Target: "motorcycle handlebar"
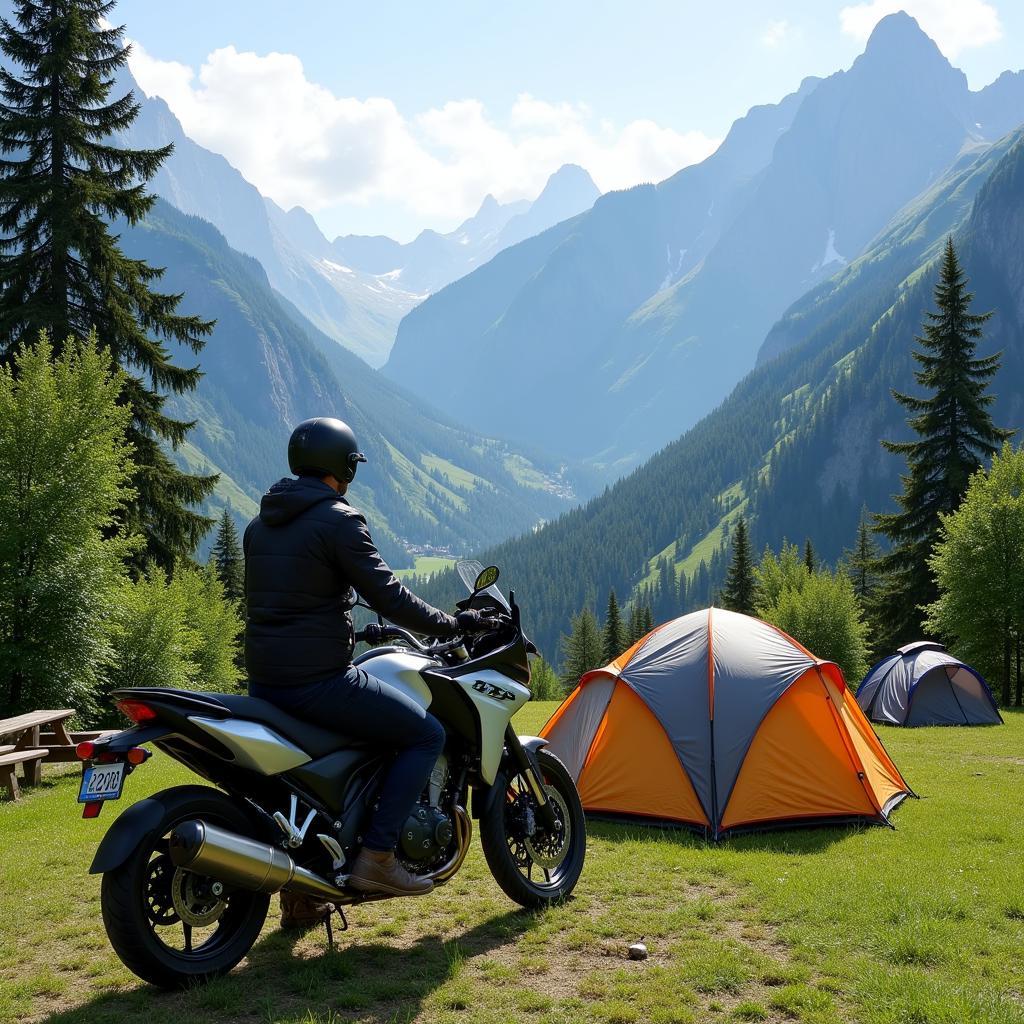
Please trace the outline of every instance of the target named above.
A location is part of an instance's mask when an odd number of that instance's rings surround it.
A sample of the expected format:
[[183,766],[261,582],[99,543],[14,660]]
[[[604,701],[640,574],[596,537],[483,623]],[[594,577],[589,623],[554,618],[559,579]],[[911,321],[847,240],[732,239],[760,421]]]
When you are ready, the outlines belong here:
[[[354,638],[356,643],[363,641],[371,645],[377,645],[393,639],[405,641],[417,650],[423,653],[432,653],[459,646],[464,642],[464,637],[458,636],[444,643],[436,644],[425,644],[414,634],[409,631],[397,626],[389,624],[370,623],[362,630],[355,633]],[[505,617],[495,618],[495,626],[499,627],[507,623]]]
[[424,645],[412,634],[398,627],[382,624],[370,623],[363,630],[356,632],[354,639],[357,643],[363,641],[371,645],[375,645],[383,643],[390,639],[402,639],[406,640],[415,646],[422,649]]

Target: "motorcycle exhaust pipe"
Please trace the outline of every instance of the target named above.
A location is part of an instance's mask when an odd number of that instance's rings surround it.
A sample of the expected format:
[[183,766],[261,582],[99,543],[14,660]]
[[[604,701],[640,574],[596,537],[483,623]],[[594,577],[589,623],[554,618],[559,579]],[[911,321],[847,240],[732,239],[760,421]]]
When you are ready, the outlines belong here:
[[198,820],[193,820],[180,825],[172,831],[169,840],[169,851],[172,862],[177,866],[251,891],[274,893],[284,888],[332,902],[352,902],[352,896],[316,874],[300,866],[283,850]]

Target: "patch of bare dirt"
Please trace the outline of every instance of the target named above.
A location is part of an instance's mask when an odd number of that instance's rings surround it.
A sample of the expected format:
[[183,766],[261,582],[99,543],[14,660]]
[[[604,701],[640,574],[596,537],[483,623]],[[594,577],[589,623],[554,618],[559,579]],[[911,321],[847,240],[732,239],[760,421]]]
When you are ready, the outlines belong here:
[[[671,966],[673,959],[672,946],[681,940],[694,940],[693,923],[676,932],[663,933],[648,941],[649,957],[640,961],[629,960],[628,946],[641,936],[624,935],[620,937],[590,936],[585,943],[580,943],[578,925],[581,920],[599,921],[616,908],[610,901],[591,897],[580,917],[539,944],[526,933],[476,953],[466,947],[464,968],[474,978],[493,985],[500,978],[515,978],[517,984],[556,1001],[588,997],[588,979],[612,970],[644,974],[653,968]],[[697,923],[718,939],[732,939],[735,944],[750,951],[750,959],[757,961],[754,973],[760,979],[743,985],[741,991],[700,994],[700,1008],[709,1019],[725,1014],[744,1003],[759,1003],[768,1015],[756,1019],[780,1023],[790,1018],[769,1008],[774,984],[781,984],[788,978],[789,950],[771,927],[744,919],[736,893],[717,883],[687,883],[674,887],[671,899],[713,903],[715,910],[711,919]],[[764,967],[765,957],[779,964],[778,977]],[[425,1024],[427,1016],[416,1018]]]

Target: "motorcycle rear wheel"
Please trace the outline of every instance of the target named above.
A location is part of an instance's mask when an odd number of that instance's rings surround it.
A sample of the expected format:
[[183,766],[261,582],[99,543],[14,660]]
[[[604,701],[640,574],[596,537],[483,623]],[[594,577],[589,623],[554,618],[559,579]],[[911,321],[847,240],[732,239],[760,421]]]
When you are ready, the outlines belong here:
[[168,836],[177,825],[196,818],[242,834],[252,834],[252,822],[229,797],[212,788],[189,786],[164,791],[153,796],[166,810],[158,826],[143,837],[125,863],[103,875],[101,887],[101,911],[108,938],[121,961],[141,979],[164,989],[180,989],[228,973],[245,957],[260,934],[269,909],[269,895],[241,890],[225,891],[222,898],[213,895],[203,877],[176,869],[169,859]]
[[573,780],[560,760],[548,750],[541,749],[537,755],[545,790],[559,822],[553,834],[542,829],[537,820],[537,805],[524,777],[512,769],[499,773],[492,791],[493,795],[481,815],[480,824],[481,845],[489,868],[501,888],[513,901],[528,909],[542,908],[568,898],[577,884],[584,865],[586,850],[586,822],[580,799]]

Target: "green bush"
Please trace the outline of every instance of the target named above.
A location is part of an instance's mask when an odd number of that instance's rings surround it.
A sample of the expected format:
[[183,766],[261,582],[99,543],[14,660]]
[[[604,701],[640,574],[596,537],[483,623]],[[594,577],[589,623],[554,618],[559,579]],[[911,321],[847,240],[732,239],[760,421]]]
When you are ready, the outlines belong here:
[[810,572],[795,546],[785,546],[779,558],[767,551],[757,572],[758,586],[757,615],[790,635],[818,657],[838,664],[851,687],[856,686],[868,668],[868,629],[850,579],[844,571],[831,572],[826,567]]
[[542,658],[535,658],[531,665],[531,679],[530,686],[534,700],[540,701],[553,700],[559,700],[566,694],[563,686],[553,668]]
[[941,538],[929,563],[939,588],[939,600],[927,607],[927,627],[947,640],[960,656],[972,664],[992,683],[1004,706],[1024,696],[1020,654],[1024,632],[1024,450],[1006,444],[987,473],[980,469],[972,478],[959,510],[942,519]]
[[[236,606],[224,597],[223,586],[212,569],[179,569],[170,580],[159,568],[153,568],[140,580],[123,584],[116,596],[109,632],[112,653],[106,672],[106,688],[143,687],[166,687],[234,692],[242,676],[235,662],[242,625]],[[118,717],[109,705],[104,711],[104,722],[113,723]]]
[[244,675],[239,666],[240,639],[244,628],[238,604],[226,596],[224,587],[213,566],[208,568],[175,573],[175,582],[184,591],[186,599],[186,619],[191,629],[193,642],[191,659],[193,666],[192,685],[203,689],[221,692],[237,692]]
[[[755,570],[756,591],[755,596],[755,604],[758,609],[775,607],[786,590],[801,590],[810,573],[795,544],[784,544],[778,557],[767,547],[762,556],[761,562]],[[758,611],[761,618],[765,617]]]

